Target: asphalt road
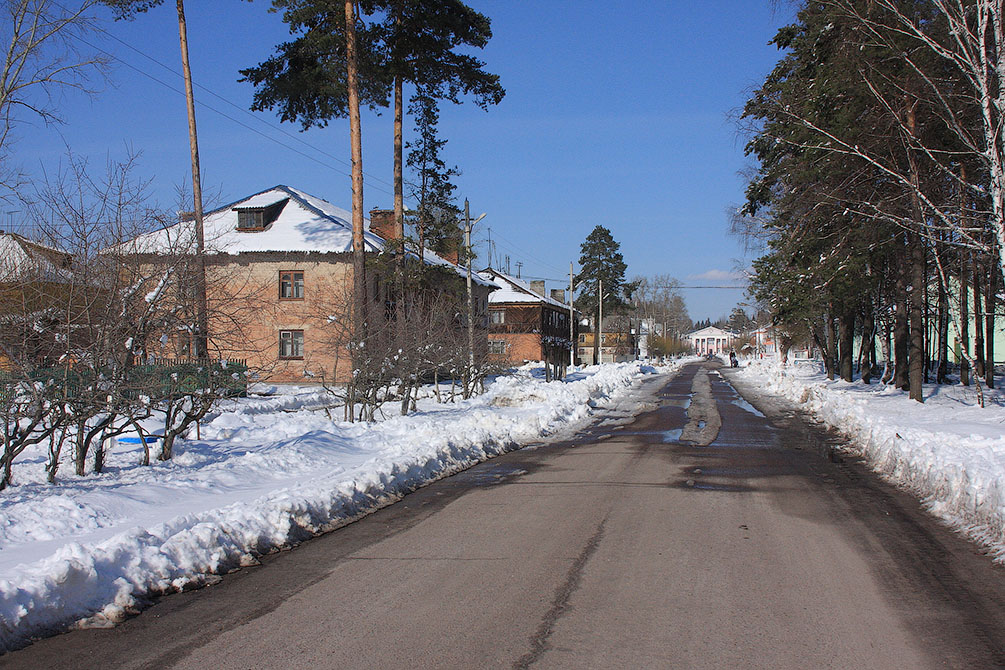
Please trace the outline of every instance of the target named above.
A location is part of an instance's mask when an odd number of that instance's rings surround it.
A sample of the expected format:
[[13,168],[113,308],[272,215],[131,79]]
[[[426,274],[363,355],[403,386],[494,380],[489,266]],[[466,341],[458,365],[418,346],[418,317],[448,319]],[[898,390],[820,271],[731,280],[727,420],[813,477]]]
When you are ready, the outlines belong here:
[[423,489],[364,519],[226,577],[214,587],[162,598],[142,614],[113,629],[73,631],[0,657],[0,667],[21,668],[484,668],[1005,668],[1005,573],[974,547],[929,518],[912,498],[877,481],[862,465],[834,454],[837,439],[782,402],[730,384],[732,371],[705,364],[688,366],[678,377],[649,380],[653,400],[632,417],[609,416],[571,441],[515,451]]

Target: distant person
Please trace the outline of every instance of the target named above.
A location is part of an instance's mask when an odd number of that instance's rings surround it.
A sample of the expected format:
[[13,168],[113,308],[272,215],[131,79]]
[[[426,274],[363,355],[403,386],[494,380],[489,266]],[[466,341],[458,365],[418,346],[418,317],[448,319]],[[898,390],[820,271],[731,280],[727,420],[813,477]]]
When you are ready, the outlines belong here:
[[734,368],[738,368],[738,360],[735,351],[731,350],[729,354],[730,367]]

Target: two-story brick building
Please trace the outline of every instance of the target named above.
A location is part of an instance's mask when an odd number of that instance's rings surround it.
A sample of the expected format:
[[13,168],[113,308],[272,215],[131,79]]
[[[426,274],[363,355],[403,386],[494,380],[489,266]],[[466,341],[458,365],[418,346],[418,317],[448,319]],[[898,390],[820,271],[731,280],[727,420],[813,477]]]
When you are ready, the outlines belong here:
[[528,361],[543,361],[546,365],[546,375],[562,378],[570,361],[570,354],[575,338],[578,318],[573,319],[570,332],[570,306],[557,296],[551,297],[544,295],[544,286],[537,287],[489,267],[479,273],[483,280],[490,281],[501,287],[489,295],[489,350],[495,359],[506,364],[518,364]]
[[[351,213],[326,201],[287,186],[279,185],[207,213],[204,217],[210,350],[213,356],[244,359],[263,379],[285,382],[324,378],[338,382],[347,380],[351,370],[347,344],[353,280]],[[130,252],[151,256],[191,253],[192,221],[184,221],[138,238],[128,245]],[[377,210],[363,237],[367,252],[383,251],[391,237],[388,211]],[[464,290],[462,269],[426,250],[423,263],[444,268],[444,278],[454,283],[450,290]],[[478,324],[487,321],[488,294],[496,286],[476,276],[474,286]],[[192,351],[184,333],[172,338],[165,356],[186,356]],[[374,285],[370,290],[380,301],[381,287]]]

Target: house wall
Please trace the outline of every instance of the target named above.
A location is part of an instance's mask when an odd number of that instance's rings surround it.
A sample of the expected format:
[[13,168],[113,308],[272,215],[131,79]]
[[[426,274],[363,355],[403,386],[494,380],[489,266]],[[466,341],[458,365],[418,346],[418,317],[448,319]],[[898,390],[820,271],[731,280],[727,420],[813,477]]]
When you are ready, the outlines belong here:
[[506,350],[504,354],[494,354],[493,359],[502,364],[519,364],[525,361],[543,359],[540,330],[541,320],[541,305],[493,305],[490,311],[505,314],[503,323],[491,323],[489,329],[489,341],[505,341]]
[[493,354],[492,359],[502,364],[519,364],[527,361],[542,360],[542,349],[539,335],[532,333],[489,333],[489,341],[503,341],[507,344],[505,354]]
[[[599,352],[601,363],[624,362],[635,360],[635,344],[634,335],[627,333],[614,333],[604,331],[602,345]],[[595,333],[590,332],[578,334],[577,359],[580,364],[589,365],[593,363]]]
[[491,311],[505,313],[504,323],[490,325],[489,341],[506,341],[506,353],[494,355],[499,363],[518,364],[529,360],[544,361],[564,369],[569,363],[569,349],[565,346],[560,345],[558,341],[569,342],[568,313],[544,304],[495,304]]
[[[350,312],[353,278],[351,255],[338,253],[246,253],[234,256],[211,256],[207,258],[207,286],[210,356],[231,359],[244,359],[258,380],[273,382],[317,383],[321,381],[343,383],[351,377],[351,360],[346,346],[351,328]],[[146,355],[155,358],[178,358],[191,356],[190,336],[187,330],[177,330],[168,334],[167,345],[159,344],[161,333],[151,334]],[[476,350],[483,348],[487,331],[488,286],[475,285],[473,289],[476,309]],[[280,299],[280,276],[282,272],[304,272],[303,299]],[[281,331],[303,331],[303,356],[280,358],[280,335]],[[455,282],[444,290],[464,291],[463,278],[447,276]],[[192,305],[192,301],[171,296],[168,303]],[[145,276],[158,277],[164,270],[154,271],[152,264]],[[370,288],[375,296],[382,296],[382,291],[375,284]],[[379,297],[379,311],[384,311],[384,298]],[[191,321],[191,317],[183,317],[181,321]],[[463,318],[456,327],[464,327]]]
[[[298,382],[327,380],[346,381],[352,367],[344,344],[349,328],[349,300],[352,284],[352,265],[345,257],[333,254],[326,258],[292,255],[214,264],[207,270],[207,289],[210,318],[211,348],[223,358],[245,358],[262,379],[275,382]],[[279,299],[280,272],[299,271],[304,273],[304,299]],[[303,358],[280,358],[279,342],[280,332],[286,330],[303,331]]]

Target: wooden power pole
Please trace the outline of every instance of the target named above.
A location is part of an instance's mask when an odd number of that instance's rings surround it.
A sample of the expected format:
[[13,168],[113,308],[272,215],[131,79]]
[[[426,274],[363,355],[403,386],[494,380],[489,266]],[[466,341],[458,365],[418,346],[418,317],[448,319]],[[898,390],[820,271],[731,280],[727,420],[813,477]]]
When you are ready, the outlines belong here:
[[186,24],[183,0],[177,0],[176,5],[178,20],[182,65],[187,107],[191,158],[196,242],[196,327],[195,342],[196,358],[208,358],[208,316],[205,261],[205,240],[199,152],[198,147],[193,88],[189,59]]

